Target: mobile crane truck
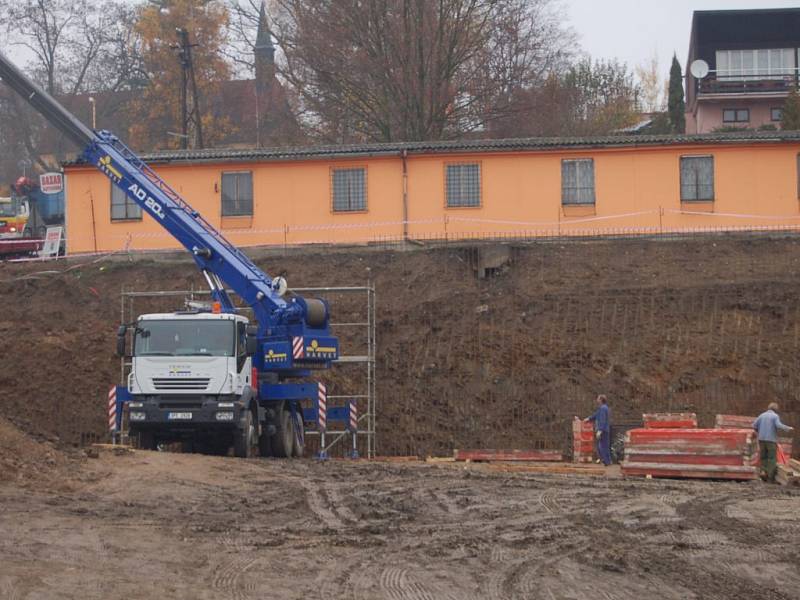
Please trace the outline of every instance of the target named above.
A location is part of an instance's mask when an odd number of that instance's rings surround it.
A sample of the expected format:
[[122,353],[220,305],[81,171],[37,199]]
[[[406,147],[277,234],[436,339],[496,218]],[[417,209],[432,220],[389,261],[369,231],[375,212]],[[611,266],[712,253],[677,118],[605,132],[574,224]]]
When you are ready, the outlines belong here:
[[[281,457],[301,456],[304,445],[304,420],[315,421],[320,416],[317,402],[325,387],[307,380],[315,369],[329,368],[339,355],[338,339],[330,334],[328,303],[324,300],[286,295],[286,282],[281,278],[272,279],[223,236],[114,135],[107,131],[92,131],[0,54],[0,78],[64,135],[83,149],[81,159],[95,166],[189,251],[210,288],[213,310],[141,315],[135,323],[119,327],[117,353],[125,354],[127,333],[132,330],[133,342],[132,367],[125,386],[118,386],[117,393],[128,401],[130,433],[139,436],[141,446],[153,450],[159,442],[190,440],[214,451],[233,447],[236,456],[271,455]],[[255,324],[238,313],[227,289],[232,290],[252,310]],[[302,400],[311,400],[311,409],[300,406]]]

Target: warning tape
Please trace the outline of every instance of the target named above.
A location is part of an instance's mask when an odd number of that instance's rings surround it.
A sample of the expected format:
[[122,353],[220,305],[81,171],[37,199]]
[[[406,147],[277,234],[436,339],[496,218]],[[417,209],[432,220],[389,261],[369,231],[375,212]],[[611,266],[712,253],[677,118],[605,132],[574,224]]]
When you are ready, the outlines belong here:
[[[490,238],[494,236],[505,236],[512,233],[533,237],[582,234],[601,235],[605,232],[707,232],[711,229],[673,225],[666,223],[654,226],[602,229],[576,229],[575,225],[623,220],[639,217],[661,215],[678,215],[768,221],[789,221],[789,224],[773,226],[775,230],[793,229],[800,225],[800,215],[775,215],[710,212],[664,208],[606,215],[594,215],[582,217],[565,217],[561,220],[539,221],[469,217],[447,214],[437,218],[401,220],[373,221],[357,223],[311,224],[286,225],[282,227],[253,229],[249,228],[224,229],[220,233],[252,245],[269,245],[283,243],[302,244],[335,243],[335,239],[324,239],[320,237],[297,239],[295,234],[313,232],[335,232],[369,230],[371,235],[346,240],[351,242],[401,240],[407,237],[399,232],[383,236],[374,230],[385,228],[398,228],[425,225],[438,225],[443,230],[432,232],[409,232],[408,237],[415,239],[448,239],[455,236],[467,238]],[[116,247],[122,241],[122,248],[114,251],[82,252],[70,255],[105,257],[133,251],[137,241],[152,239],[173,240],[168,232],[127,232],[94,238],[89,235],[68,237],[63,240],[68,243],[86,242],[107,244],[111,240]],[[504,226],[522,228],[522,231],[464,231],[456,227],[448,231],[448,225],[456,225],[461,223],[467,224]],[[135,251],[162,252],[173,252],[179,249],[178,245],[167,248],[136,248]],[[243,241],[243,237],[279,235],[283,239]],[[8,259],[14,262],[43,261],[43,257]],[[765,230],[763,226],[749,225],[736,230]],[[0,244],[18,244],[19,240],[3,239]],[[735,230],[730,226],[721,226],[718,231]],[[47,260],[58,260],[66,257],[47,257]]]
[[796,215],[763,215],[751,214],[729,213],[694,211],[674,209],[664,209],[666,213],[674,214],[704,216],[709,217],[713,216],[716,217],[741,218],[771,220],[785,220],[800,219],[800,214]]

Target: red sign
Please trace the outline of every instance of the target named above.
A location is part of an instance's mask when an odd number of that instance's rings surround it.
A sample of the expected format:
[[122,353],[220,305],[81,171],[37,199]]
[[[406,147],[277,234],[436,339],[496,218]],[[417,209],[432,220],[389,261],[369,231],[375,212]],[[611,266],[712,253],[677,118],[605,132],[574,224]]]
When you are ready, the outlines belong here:
[[63,175],[60,173],[46,173],[40,175],[40,188],[42,193],[47,194],[55,194],[60,193],[63,189]]

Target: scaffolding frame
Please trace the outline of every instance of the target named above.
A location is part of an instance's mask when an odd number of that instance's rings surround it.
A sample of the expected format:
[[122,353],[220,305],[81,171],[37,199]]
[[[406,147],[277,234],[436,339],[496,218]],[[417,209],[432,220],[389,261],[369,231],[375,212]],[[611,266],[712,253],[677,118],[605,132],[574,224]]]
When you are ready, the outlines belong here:
[[[366,336],[366,355],[341,355],[335,363],[361,365],[364,370],[364,388],[357,393],[349,394],[345,393],[328,395],[328,400],[337,403],[354,401],[357,405],[366,405],[366,410],[358,413],[358,427],[355,437],[365,440],[367,459],[376,457],[376,418],[377,408],[376,385],[376,294],[374,286],[370,282],[365,286],[325,287],[315,287],[293,288],[289,291],[300,294],[306,293],[323,294],[365,294],[365,320],[358,319],[352,322],[330,322],[331,329],[342,328],[364,329]],[[134,309],[136,299],[183,298],[184,303],[192,301],[203,301],[210,297],[210,290],[206,289],[147,291],[126,291],[123,286],[120,298],[120,324],[130,324],[136,321],[137,315]],[[349,428],[327,431],[331,438],[320,451],[326,453],[351,435]],[[120,384],[125,386],[131,363],[123,356],[120,360]],[[317,436],[321,433],[316,429],[306,429],[305,436]],[[237,311],[245,314],[252,313],[250,307],[237,307]],[[133,339],[128,340],[129,356],[132,352]],[[115,433],[121,440],[125,434],[124,430]]]

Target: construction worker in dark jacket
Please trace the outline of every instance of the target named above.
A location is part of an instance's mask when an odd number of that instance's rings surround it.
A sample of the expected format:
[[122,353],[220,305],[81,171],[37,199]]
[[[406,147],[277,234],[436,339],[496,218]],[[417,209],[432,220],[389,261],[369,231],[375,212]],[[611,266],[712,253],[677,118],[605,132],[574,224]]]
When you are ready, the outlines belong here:
[[768,410],[759,415],[753,423],[753,429],[757,432],[758,436],[762,474],[766,481],[774,483],[777,470],[777,452],[778,430],[790,432],[795,428],[783,424],[780,419],[777,413],[779,407],[777,403],[773,402],[768,405]]
[[598,455],[605,466],[611,465],[610,442],[610,433],[611,427],[610,414],[610,410],[607,404],[607,400],[606,396],[601,394],[597,398],[596,402],[598,407],[594,414],[584,420],[588,422],[594,422],[595,426],[595,432]]

